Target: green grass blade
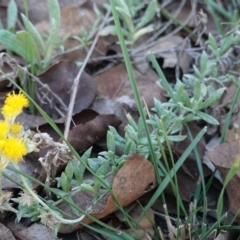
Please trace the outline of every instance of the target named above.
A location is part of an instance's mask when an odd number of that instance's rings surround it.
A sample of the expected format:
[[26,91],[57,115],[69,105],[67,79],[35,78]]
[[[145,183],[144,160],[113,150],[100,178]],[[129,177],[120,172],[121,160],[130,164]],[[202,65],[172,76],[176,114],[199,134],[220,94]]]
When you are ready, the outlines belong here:
[[115,2],[112,0],[110,0],[113,15],[115,24],[117,29],[118,36],[120,43],[122,51],[124,57],[124,61],[126,66],[130,82],[134,96],[135,99],[137,104],[138,110],[143,121],[144,129],[146,133],[150,152],[151,159],[154,165],[156,171],[156,175],[159,182],[160,182],[160,174],[158,168],[157,160],[154,151],[150,136],[149,130],[146,122],[146,118],[144,113],[142,104],[140,98],[136,82],[133,70],[129,56],[125,42],[123,36],[120,23],[119,20],[118,14],[116,10]]
[[[157,199],[163,192],[166,187],[170,182],[174,175],[182,165],[192,151],[203,136],[206,132],[207,128],[205,126],[198,134],[185,151],[176,163],[174,167],[170,170],[169,174],[165,177],[152,197],[147,205],[146,204],[145,211],[146,211],[152,206]],[[144,216],[142,215],[141,215],[140,219]]]

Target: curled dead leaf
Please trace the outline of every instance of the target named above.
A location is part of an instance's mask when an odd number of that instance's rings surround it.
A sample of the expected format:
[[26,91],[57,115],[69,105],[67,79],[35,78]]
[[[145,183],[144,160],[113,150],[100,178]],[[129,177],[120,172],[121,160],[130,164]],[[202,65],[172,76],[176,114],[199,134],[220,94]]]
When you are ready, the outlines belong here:
[[[110,195],[106,202],[106,199],[102,200],[93,206],[93,210],[90,214],[96,218],[100,219],[112,213],[118,209],[117,202],[123,207],[128,205],[155,187],[157,182],[154,167],[144,156],[137,154],[132,154],[123,166],[117,173],[113,181],[113,185],[112,189],[114,196]],[[83,193],[79,192],[76,196],[74,194],[73,199],[78,206],[83,209],[90,205],[91,201],[91,197],[88,193],[87,201],[82,201],[82,197]],[[60,227],[60,233],[66,233],[71,232],[78,229],[83,226],[80,224],[76,224],[72,226],[64,225]],[[61,203],[58,207],[68,213],[72,212],[67,204]],[[93,221],[86,216],[83,220],[84,223],[90,223]],[[95,208],[101,209],[104,204],[104,208],[100,211],[95,211]]]

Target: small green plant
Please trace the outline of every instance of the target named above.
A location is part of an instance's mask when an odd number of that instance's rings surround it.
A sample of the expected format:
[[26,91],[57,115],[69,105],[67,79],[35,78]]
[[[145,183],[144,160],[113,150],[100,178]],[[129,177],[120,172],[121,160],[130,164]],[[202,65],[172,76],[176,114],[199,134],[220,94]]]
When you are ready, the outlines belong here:
[[[120,0],[115,2],[116,6],[116,10],[117,10],[123,22],[123,26],[122,31],[124,35],[126,38],[126,44],[133,44],[142,36],[146,34],[154,31],[154,26],[151,24],[149,24],[156,14],[158,9],[157,2],[156,0],[151,0],[143,15],[136,25],[134,20],[135,16],[136,18],[138,13],[144,6],[143,2],[138,0],[132,1],[122,0]],[[104,28],[101,32],[101,35],[105,36],[109,34],[117,35],[117,29],[115,25],[111,24],[110,24]]]
[[59,4],[57,0],[48,0],[49,17],[50,25],[50,33],[45,42],[36,28],[24,14],[21,14],[24,25],[26,30],[19,31],[13,34],[13,31],[17,17],[17,9],[15,1],[11,0],[9,4],[8,11],[8,30],[2,29],[0,31],[0,43],[6,47],[7,51],[11,51],[17,54],[23,58],[30,69],[34,69],[33,74],[37,74],[48,66],[51,60],[53,53],[56,48],[58,37],[58,33],[60,22],[60,9]]

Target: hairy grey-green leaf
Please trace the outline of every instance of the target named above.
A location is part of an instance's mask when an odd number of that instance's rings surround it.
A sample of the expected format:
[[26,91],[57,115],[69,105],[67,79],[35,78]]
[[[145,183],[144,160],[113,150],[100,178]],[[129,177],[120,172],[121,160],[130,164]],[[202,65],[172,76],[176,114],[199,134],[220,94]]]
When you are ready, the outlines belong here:
[[157,4],[156,0],[152,0],[149,4],[142,18],[138,24],[137,24],[135,28],[138,29],[139,29],[150,22],[153,18],[155,15],[158,7]]
[[207,99],[202,103],[200,109],[204,109],[210,106],[214,103],[219,99],[220,99],[223,93],[226,89],[224,86],[223,88],[221,88],[217,90]]
[[200,58],[200,72],[203,77],[204,75],[205,77],[207,68],[208,62],[208,56],[206,52],[204,51],[203,51]]
[[45,49],[43,40],[40,34],[33,24],[29,20],[24,14],[21,14],[23,22],[25,27],[32,37],[38,46],[42,54],[44,54],[44,49]]
[[9,29],[13,29],[14,31],[17,20],[18,10],[15,0],[10,0],[9,5],[8,3],[7,14],[7,28]]
[[115,153],[115,139],[113,134],[109,131],[107,133],[107,146],[108,150],[113,151],[111,152]]
[[60,183],[62,188],[64,192],[68,192],[69,188],[67,177],[65,173],[63,171],[60,178]]
[[0,43],[9,50],[13,52],[14,52],[20,56],[25,59],[27,54],[24,46],[21,41],[18,40],[15,34],[12,33],[6,30],[2,29],[0,31]]
[[195,114],[203,120],[210,124],[215,125],[219,125],[219,123],[216,119],[209,115],[200,111],[199,111]]

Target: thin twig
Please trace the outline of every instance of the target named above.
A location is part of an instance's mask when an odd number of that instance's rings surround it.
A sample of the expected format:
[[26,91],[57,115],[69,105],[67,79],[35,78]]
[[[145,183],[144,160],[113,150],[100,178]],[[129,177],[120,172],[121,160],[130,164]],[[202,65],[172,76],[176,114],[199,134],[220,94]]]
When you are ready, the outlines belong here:
[[110,9],[109,9],[104,18],[102,23],[99,28],[99,30],[92,44],[84,61],[74,81],[72,89],[72,92],[69,105],[65,123],[64,136],[67,139],[69,131],[72,118],[73,110],[76,97],[80,80],[80,78],[82,74],[95,47],[97,43],[99,36],[100,31],[102,30],[105,25],[110,14]]

